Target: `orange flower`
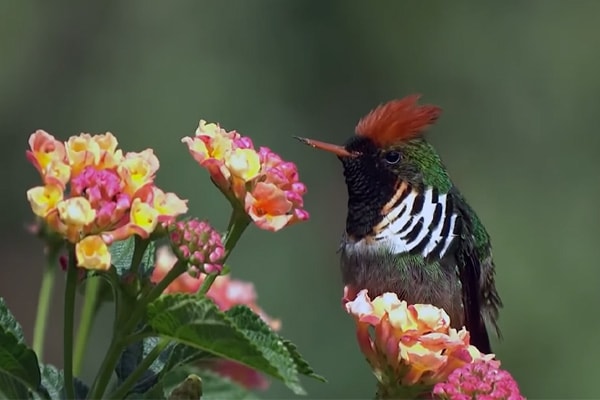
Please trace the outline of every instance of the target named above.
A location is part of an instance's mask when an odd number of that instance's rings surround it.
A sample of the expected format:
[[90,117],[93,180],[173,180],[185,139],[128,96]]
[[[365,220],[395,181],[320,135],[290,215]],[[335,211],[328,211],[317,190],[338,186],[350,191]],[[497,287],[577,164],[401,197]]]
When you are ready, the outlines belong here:
[[292,208],[292,203],[286,197],[284,192],[275,185],[270,183],[259,182],[251,193],[246,193],[245,205],[246,211],[259,228],[267,230],[276,231],[284,228],[293,217],[289,212]]
[[404,301],[400,301],[395,293],[386,293],[372,300],[367,296],[367,290],[361,290],[353,301],[348,301],[345,306],[348,313],[355,318],[357,325],[357,336],[361,349],[366,356],[380,382],[386,385],[394,384],[399,386],[432,385],[445,380],[454,369],[477,360],[490,360],[494,358],[494,354],[486,355],[482,354],[473,346],[469,344],[469,335],[465,328],[458,331],[450,327],[450,320],[445,311],[434,306],[426,304],[409,305]]

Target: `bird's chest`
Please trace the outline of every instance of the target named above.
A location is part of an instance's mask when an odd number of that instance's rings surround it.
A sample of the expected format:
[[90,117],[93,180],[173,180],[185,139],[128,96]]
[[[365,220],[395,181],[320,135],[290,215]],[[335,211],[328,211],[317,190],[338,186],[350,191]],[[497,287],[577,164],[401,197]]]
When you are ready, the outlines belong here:
[[382,211],[383,218],[372,230],[372,234],[358,240],[344,235],[341,246],[341,267],[344,284],[350,286],[356,290],[368,289],[371,297],[387,292],[394,292],[409,303],[428,303],[452,309],[456,307],[452,304],[460,301],[460,283],[456,270],[456,261],[451,253],[457,239],[457,219],[453,205],[445,194],[437,194],[433,189],[420,193],[413,191],[403,196],[401,200],[393,198]]

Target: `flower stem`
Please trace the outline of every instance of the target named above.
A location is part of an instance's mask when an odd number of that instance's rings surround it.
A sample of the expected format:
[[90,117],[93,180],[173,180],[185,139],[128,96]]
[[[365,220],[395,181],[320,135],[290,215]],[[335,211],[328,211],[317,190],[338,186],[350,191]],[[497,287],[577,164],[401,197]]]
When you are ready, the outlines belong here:
[[148,294],[137,301],[136,306],[129,319],[129,323],[124,331],[128,332],[135,327],[139,319],[144,313],[148,304],[160,296],[170,283],[187,270],[187,262],[178,261],[162,280],[153,287]]
[[[224,243],[225,255],[222,261],[224,263],[232,251],[245,230],[250,223],[250,219],[246,213],[238,207],[234,205],[227,231],[225,235]],[[205,296],[216,279],[220,275],[216,273],[207,275],[200,288],[197,293],[197,296],[201,297]]]
[[105,357],[102,363],[98,374],[87,396],[88,399],[98,399],[102,398],[121,353],[121,345],[118,337],[118,333],[115,331]]
[[140,264],[143,258],[145,252],[147,248],[150,243],[150,240],[142,239],[139,235],[134,235],[135,245],[131,263],[130,268],[130,272],[131,272],[137,275]]
[[125,397],[130,389],[159,356],[169,343],[168,339],[161,339],[158,343],[125,380],[109,397],[112,399],[120,399]]
[[47,262],[43,272],[42,280],[40,289],[34,328],[33,349],[41,363],[43,357],[44,343],[44,339],[48,317],[48,313],[50,308],[55,279],[56,269],[56,260],[57,256],[56,252],[50,252],[47,257]]
[[78,375],[80,373],[91,326],[93,322],[96,310],[96,306],[98,294],[101,282],[100,278],[89,278],[87,284],[85,291],[85,296],[75,343],[74,362],[73,369],[74,375]]
[[75,245],[69,244],[69,250],[67,271],[64,306],[64,322],[63,341],[64,385],[67,399],[75,399],[73,372],[73,338],[74,318],[75,296],[77,277],[77,265],[76,260]]

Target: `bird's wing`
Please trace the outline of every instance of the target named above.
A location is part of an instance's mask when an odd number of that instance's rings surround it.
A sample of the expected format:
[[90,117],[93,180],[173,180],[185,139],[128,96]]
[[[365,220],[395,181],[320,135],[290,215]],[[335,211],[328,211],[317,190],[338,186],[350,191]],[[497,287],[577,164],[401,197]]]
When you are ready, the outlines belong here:
[[487,318],[492,322],[499,333],[496,321],[501,303],[495,288],[494,279],[494,266],[491,255],[490,238],[477,216],[459,192],[455,191],[452,195],[456,197],[455,201],[458,217],[461,223],[459,242],[456,248],[456,256],[462,287],[462,293],[465,318],[465,324],[470,333],[471,341],[481,352],[490,353],[491,349],[489,338],[485,322]]

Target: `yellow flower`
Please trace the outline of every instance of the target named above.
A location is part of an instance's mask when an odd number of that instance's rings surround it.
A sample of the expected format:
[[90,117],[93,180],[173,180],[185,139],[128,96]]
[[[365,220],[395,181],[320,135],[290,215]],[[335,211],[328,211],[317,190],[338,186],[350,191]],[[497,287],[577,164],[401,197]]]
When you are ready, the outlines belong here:
[[89,201],[83,197],[73,197],[57,203],[57,209],[60,218],[66,225],[81,228],[93,222],[96,216],[96,212],[92,207]]
[[107,246],[100,236],[94,235],[86,237],[76,244],[76,254],[78,266],[88,269],[95,270],[109,270],[111,263],[111,255]]
[[131,206],[130,219],[130,228],[137,234],[143,238],[147,238],[155,229],[158,222],[159,212],[149,204],[142,202],[139,198],[135,198]]
[[187,200],[182,200],[174,193],[166,193],[157,187],[152,187],[152,195],[153,199],[152,204],[153,208],[156,209],[160,217],[166,217],[168,218],[158,218],[162,220],[169,219],[169,217],[175,217],[179,215],[184,214],[188,211]]
[[99,161],[98,168],[114,168],[122,161],[123,157],[122,151],[117,149],[118,142],[115,136],[111,132],[107,132],[104,134],[98,135],[94,135],[92,139],[97,143],[100,150]]
[[126,193],[132,196],[140,189],[153,182],[156,171],[159,169],[159,162],[152,149],[147,149],[139,153],[131,152],[126,154],[118,169],[119,174],[125,183],[125,193]]
[[35,166],[42,175],[48,164],[53,161],[65,162],[66,153],[64,144],[56,139],[44,130],[38,130],[30,135],[29,141],[30,149],[32,150],[27,151],[27,157]]
[[27,191],[27,197],[33,212],[38,216],[44,218],[50,213],[63,198],[63,189],[55,185],[47,185],[45,186],[40,186],[32,188]]
[[90,134],[86,133],[83,133],[78,136],[74,136],[70,137],[66,144],[66,150],[70,165],[72,169],[72,175],[75,176],[79,174],[86,166],[94,166],[99,163],[100,155],[100,147]]
[[44,182],[48,184],[55,184],[59,186],[64,189],[69,181],[71,174],[71,167],[66,163],[60,160],[51,160],[46,166],[43,172]]
[[251,149],[243,149],[239,148],[232,151],[230,155],[226,158],[225,163],[233,175],[242,179],[245,183],[257,177],[260,171],[261,167],[259,156],[255,150]]

